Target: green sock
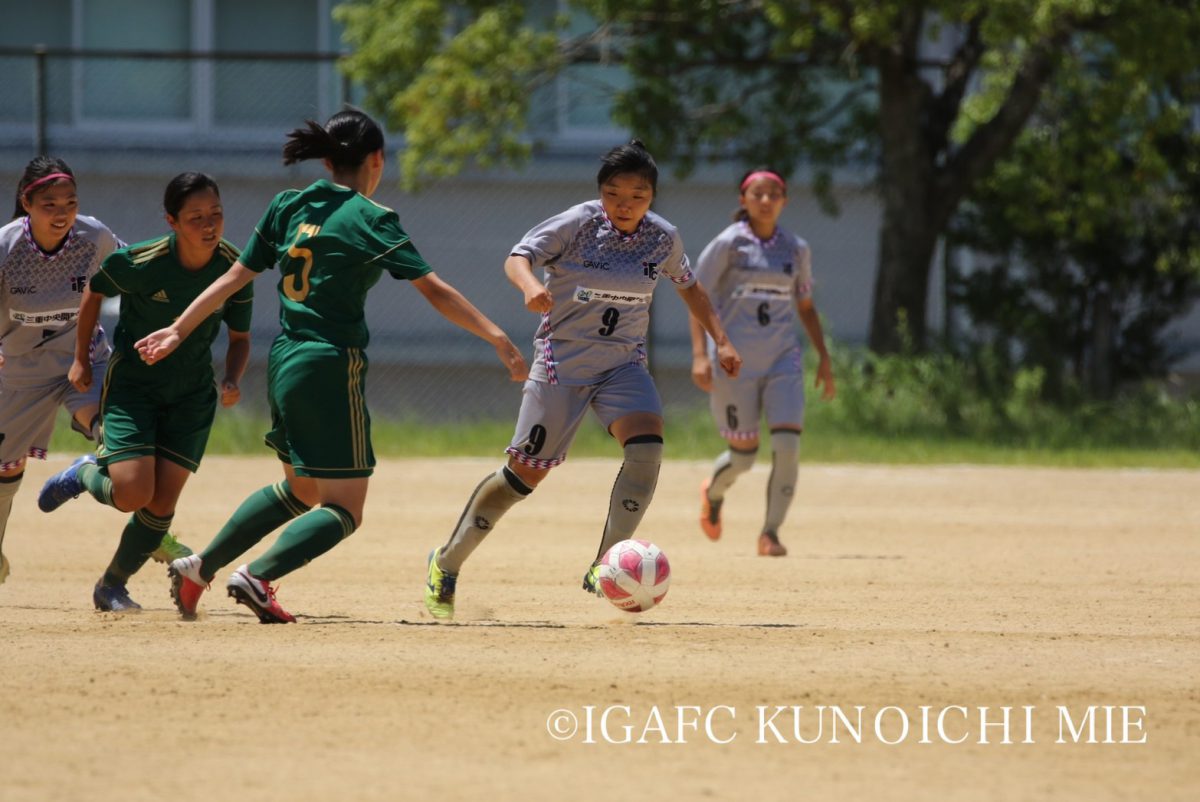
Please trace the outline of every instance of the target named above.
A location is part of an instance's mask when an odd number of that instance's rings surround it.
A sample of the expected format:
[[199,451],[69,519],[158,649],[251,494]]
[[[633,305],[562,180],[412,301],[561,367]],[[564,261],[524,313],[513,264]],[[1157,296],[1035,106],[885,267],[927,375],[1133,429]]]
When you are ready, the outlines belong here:
[[109,476],[102,472],[101,468],[95,464],[85,463],[77,471],[77,477],[89,494],[99,502],[109,506],[113,506],[113,483]]
[[212,541],[200,554],[202,560],[200,575],[207,581],[211,581],[217,572],[260,541],[265,536],[283,524],[306,513],[310,508],[292,494],[289,484],[285,481],[260,489],[246,499]]
[[255,577],[271,582],[301,567],[332,548],[357,529],[353,517],[345,510],[335,505],[326,505],[308,512],[298,518],[284,530],[274,545],[263,555],[249,565],[249,571]]
[[131,576],[139,570],[159,544],[171,525],[173,514],[163,517],[155,516],[143,508],[133,513],[124,529],[116,552],[102,579],[103,584],[110,586],[125,585]]

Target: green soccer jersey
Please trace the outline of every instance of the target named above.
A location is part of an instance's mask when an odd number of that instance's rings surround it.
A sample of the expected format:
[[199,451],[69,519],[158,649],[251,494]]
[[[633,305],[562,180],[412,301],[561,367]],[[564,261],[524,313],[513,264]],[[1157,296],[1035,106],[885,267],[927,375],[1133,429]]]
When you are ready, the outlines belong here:
[[432,271],[402,228],[395,211],[375,203],[353,189],[322,179],[303,190],[286,190],[275,197],[241,255],[241,263],[258,273],[279,264],[282,275],[278,285],[282,331],[295,339],[322,341],[338,346],[364,348],[369,338],[364,312],[366,294],[386,269],[396,279],[414,280]]
[[208,264],[197,270],[190,270],[181,265],[177,257],[175,235],[171,234],[117,250],[105,259],[100,269],[89,282],[90,290],[107,297],[121,295],[120,313],[114,337],[114,348],[125,364],[158,376],[164,372],[184,378],[201,368],[212,369],[211,346],[219,332],[221,322],[225,321],[231,330],[244,332],[250,329],[253,290],[252,284],[247,284],[206,320],[169,356],[152,367],[142,362],[134,346],[139,339],[174,322],[195,298],[226,272],[238,258],[238,249],[223,239]]

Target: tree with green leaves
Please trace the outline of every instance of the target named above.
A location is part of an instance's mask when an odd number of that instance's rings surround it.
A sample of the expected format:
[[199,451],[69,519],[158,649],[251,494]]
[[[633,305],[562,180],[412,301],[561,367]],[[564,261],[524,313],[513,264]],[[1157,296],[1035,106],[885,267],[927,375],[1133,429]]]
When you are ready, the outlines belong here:
[[563,20],[530,14],[543,4],[462,0],[351,0],[335,10],[354,52],[346,60],[347,73],[367,88],[367,104],[407,139],[401,167],[410,186],[475,165],[515,164],[528,157],[535,142],[525,128],[532,91],[573,63],[606,60],[625,66],[631,82],[615,95],[614,117],[685,172],[702,159],[728,159],[810,170],[819,196],[830,203],[831,174],[842,165],[867,165],[875,175],[883,210],[869,344],[878,352],[895,352],[905,343],[924,346],[931,265],[938,244],[960,203],[1009,151],[1058,71],[1092,49],[1079,42],[1101,42],[1151,81],[1158,71],[1193,59],[1200,38],[1200,13],[1192,0],[764,0],[573,0],[572,7],[589,13],[597,25],[581,36],[566,36]]
[[968,335],[955,345],[989,353],[1001,381],[1014,375],[1016,363],[1041,370],[1043,396],[1054,401],[1068,400],[1079,387],[1088,398],[1108,398],[1122,383],[1163,376],[1178,354],[1164,338],[1166,326],[1200,299],[1200,80],[1185,72],[1154,86],[1112,51],[1097,50],[1087,62],[1062,71],[1013,148],[969,196],[953,222],[949,243],[973,252],[975,267],[951,281],[953,294],[972,322]]

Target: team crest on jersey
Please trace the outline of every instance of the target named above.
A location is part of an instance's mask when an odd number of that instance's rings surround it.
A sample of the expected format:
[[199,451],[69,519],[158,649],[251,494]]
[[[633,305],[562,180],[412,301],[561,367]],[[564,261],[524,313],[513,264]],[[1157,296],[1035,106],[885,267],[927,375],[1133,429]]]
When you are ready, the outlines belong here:
[[161,289],[151,296],[151,300],[158,302],[169,303],[169,298],[165,291]]

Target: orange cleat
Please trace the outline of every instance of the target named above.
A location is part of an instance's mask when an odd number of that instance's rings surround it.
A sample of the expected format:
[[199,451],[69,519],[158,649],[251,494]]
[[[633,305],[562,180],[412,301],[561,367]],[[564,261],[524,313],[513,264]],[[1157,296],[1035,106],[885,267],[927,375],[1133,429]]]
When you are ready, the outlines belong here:
[[774,556],[772,557],[786,556],[787,550],[785,546],[780,542],[776,533],[771,531],[765,531],[760,536],[758,540],[757,550],[759,556]]
[[700,526],[706,536],[711,540],[716,541],[722,536],[722,524],[720,514],[723,501],[711,501],[708,495],[708,489],[710,485],[710,479],[704,479],[701,484],[701,505]]

